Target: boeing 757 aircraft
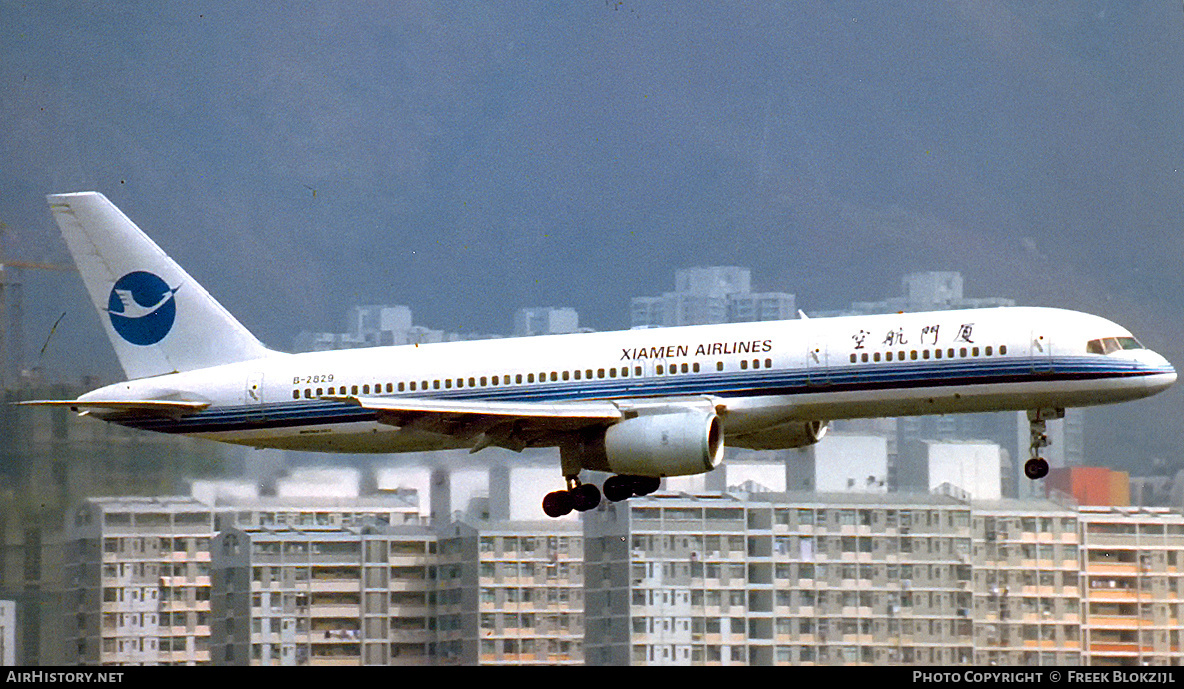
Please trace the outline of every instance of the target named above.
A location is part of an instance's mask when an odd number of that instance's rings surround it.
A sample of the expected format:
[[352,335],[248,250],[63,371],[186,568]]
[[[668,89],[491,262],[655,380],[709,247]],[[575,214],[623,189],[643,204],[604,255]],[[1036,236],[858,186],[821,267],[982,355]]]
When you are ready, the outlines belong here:
[[696,326],[291,354],[269,350],[102,194],[88,192],[48,196],[50,205],[128,380],[89,392],[74,400],[42,401],[125,426],[257,447],[352,453],[387,453],[445,449],[558,447],[566,488],[547,494],[542,509],[551,517],[592,509],[601,503],[601,489],[578,478],[583,469],[613,473],[603,484],[604,497],[614,502],[657,490],[661,477],[709,472],[721,460],[724,444],[753,449],[795,448],[819,442],[830,420],[869,417],[1028,410],[1032,450],[1024,471],[1033,480],[1047,475],[1045,420],[1061,418],[1066,407],[1106,404],[1147,397],[1170,387],[1178,375],[1165,358],[1143,347],[1126,329],[1101,317],[1051,308],[999,308]]

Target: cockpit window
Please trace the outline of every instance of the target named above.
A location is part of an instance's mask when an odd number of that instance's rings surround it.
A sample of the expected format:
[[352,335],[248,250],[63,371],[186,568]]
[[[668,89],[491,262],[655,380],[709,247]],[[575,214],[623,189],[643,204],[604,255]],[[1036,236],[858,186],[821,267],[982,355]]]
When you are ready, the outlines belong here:
[[1144,347],[1133,337],[1118,337],[1116,338],[1103,338],[1092,340],[1087,343],[1087,352],[1093,354],[1109,354],[1120,350],[1143,349]]

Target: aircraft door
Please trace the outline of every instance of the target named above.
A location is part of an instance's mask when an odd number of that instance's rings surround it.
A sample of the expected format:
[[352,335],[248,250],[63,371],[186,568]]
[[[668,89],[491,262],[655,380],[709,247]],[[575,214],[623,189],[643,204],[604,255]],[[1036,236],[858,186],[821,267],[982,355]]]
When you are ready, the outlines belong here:
[[826,343],[820,340],[816,340],[811,342],[806,351],[806,362],[807,384],[811,386],[829,385],[829,369],[827,347]]
[[264,376],[262,372],[255,372],[250,374],[245,384],[244,397],[244,405],[257,409],[261,409],[263,401],[263,378]]
[[1053,346],[1050,338],[1040,331],[1033,331],[1031,336],[1030,351],[1033,372],[1038,373],[1052,373],[1052,352]]

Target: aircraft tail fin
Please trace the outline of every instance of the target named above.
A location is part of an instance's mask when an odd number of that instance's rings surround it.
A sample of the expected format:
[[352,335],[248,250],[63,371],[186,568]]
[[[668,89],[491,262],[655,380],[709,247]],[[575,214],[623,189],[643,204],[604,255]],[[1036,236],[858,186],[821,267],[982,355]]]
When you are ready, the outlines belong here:
[[273,353],[265,347],[218,302],[101,193],[94,192],[48,195],[49,206],[72,254],[104,328],[129,379],[135,379],[269,356]]

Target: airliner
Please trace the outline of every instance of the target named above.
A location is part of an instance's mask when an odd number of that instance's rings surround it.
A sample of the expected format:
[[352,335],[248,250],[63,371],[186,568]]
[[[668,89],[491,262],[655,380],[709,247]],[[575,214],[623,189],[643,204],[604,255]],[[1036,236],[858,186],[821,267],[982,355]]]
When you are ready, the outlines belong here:
[[[552,518],[657,491],[662,477],[704,473],[720,463],[725,445],[756,449],[795,448],[819,442],[833,419],[1027,410],[1032,438],[1024,473],[1035,481],[1048,473],[1046,421],[1063,417],[1065,408],[1114,403],[1147,397],[1168,388],[1178,377],[1172,365],[1115,322],[1063,309],[1014,307],[785,320],[381,347],[356,350],[288,354],[268,349],[100,192],[49,195],[48,202],[128,379],[67,400],[40,400],[29,404],[58,405],[123,426],[256,447],[347,453],[391,453],[446,449],[558,447],[564,488],[546,495],[542,510]],[[583,470],[611,473],[601,487],[579,480]]]

